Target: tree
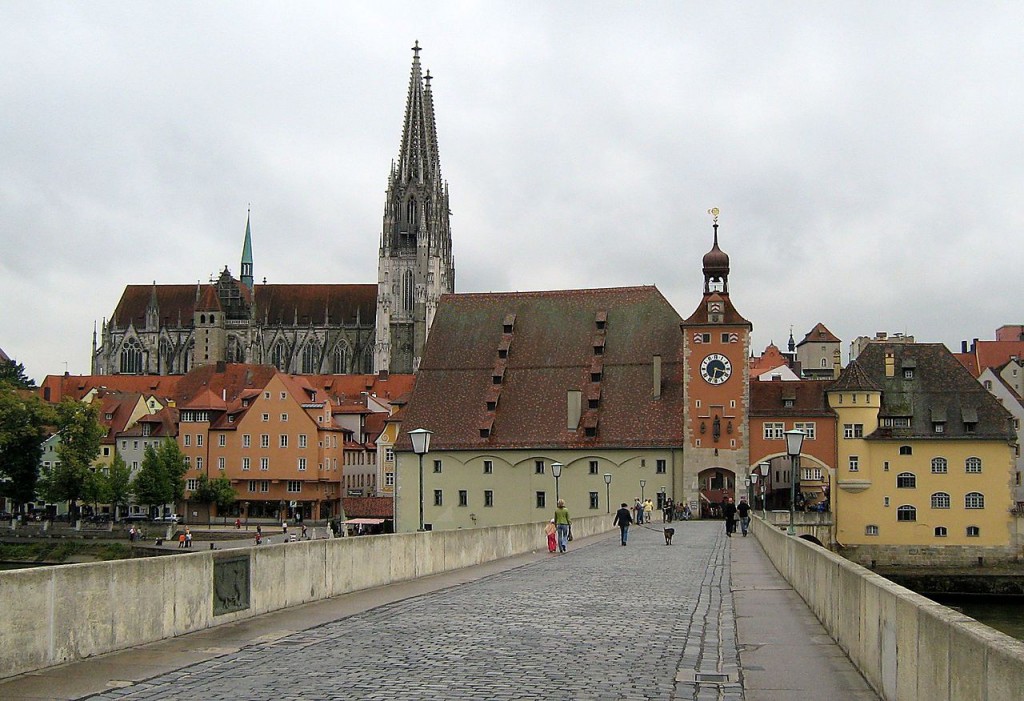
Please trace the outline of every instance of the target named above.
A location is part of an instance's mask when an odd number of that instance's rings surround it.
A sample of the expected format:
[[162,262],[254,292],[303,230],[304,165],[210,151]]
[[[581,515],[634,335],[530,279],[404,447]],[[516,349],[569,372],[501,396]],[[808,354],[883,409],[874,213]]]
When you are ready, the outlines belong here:
[[14,387],[22,389],[31,389],[36,387],[34,380],[27,376],[23,364],[14,362],[13,360],[0,360],[0,383],[6,383]]
[[43,441],[55,419],[53,408],[30,392],[18,389],[10,382],[0,379],[0,495],[13,500],[16,508],[35,499]]
[[142,463],[138,472],[131,483],[131,490],[138,501],[151,507],[157,507],[169,503],[175,503],[184,497],[184,479],[188,466],[180,449],[174,440],[168,439],[155,446],[146,446]]
[[131,472],[121,455],[117,453],[111,463],[107,477],[108,494],[109,501],[114,507],[114,517],[118,516],[118,507],[127,505],[131,495]]
[[192,497],[201,503],[216,505],[218,515],[224,515],[237,500],[237,494],[230,481],[227,477],[218,477],[211,480],[204,474],[199,477],[197,487]]
[[85,496],[87,482],[90,478],[91,465],[100,452],[100,441],[108,430],[98,422],[98,412],[95,406],[67,399],[57,406],[57,425],[60,441],[57,450],[58,463],[42,473],[40,492],[48,502],[67,501],[72,518],[78,520],[77,502]]

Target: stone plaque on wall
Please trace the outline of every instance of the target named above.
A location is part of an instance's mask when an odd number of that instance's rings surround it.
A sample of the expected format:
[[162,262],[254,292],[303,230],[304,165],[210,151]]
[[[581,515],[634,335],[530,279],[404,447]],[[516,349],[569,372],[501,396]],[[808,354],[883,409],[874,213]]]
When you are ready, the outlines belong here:
[[235,557],[215,558],[213,572],[214,587],[213,612],[215,616],[246,609],[250,607],[250,560],[248,556]]

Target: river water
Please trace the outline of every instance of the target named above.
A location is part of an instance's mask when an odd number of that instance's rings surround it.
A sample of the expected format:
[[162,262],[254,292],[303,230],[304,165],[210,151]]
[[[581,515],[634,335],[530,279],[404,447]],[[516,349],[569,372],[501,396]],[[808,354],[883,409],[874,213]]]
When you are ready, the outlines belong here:
[[1024,641],[1024,603],[1019,598],[979,596],[951,595],[928,597],[944,605],[953,607],[980,622],[1020,640]]

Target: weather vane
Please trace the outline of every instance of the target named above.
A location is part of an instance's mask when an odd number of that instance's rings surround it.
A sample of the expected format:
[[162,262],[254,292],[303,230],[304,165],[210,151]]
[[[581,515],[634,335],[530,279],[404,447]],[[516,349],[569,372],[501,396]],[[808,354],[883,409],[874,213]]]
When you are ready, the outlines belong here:
[[713,218],[713,223],[717,224],[718,214],[719,216],[719,210],[716,206],[708,210],[708,212]]

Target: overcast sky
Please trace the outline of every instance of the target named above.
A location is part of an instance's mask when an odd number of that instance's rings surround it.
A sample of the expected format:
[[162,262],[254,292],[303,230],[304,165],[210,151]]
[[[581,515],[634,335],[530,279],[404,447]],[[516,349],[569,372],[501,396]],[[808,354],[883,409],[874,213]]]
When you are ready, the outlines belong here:
[[374,283],[388,169],[398,153],[414,40],[421,42],[423,66],[431,71],[443,174],[450,187],[457,292],[656,285],[684,318],[694,310],[702,292],[701,256],[711,248],[710,207],[720,207],[720,244],[731,257],[730,289],[735,307],[754,324],[753,349],[784,344],[792,327],[798,343],[819,320],[843,340],[844,363],[850,339],[879,331],[902,332],[959,349],[960,339],[991,338],[1000,324],[1021,323],[1021,253],[1024,236],[1024,3],[799,2],[490,3],[0,2],[0,346],[38,381],[48,374],[89,372],[92,327],[111,315],[125,284],[205,282],[226,265],[237,277],[247,209],[251,204],[255,277],[277,283]]

